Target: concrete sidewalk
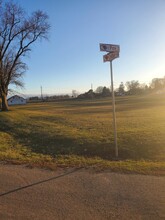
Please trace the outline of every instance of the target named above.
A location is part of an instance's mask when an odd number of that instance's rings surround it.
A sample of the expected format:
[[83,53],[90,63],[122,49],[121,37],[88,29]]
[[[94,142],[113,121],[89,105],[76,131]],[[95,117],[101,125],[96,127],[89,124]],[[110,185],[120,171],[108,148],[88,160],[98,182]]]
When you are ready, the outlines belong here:
[[87,170],[83,169],[79,170],[74,169],[66,170],[60,169],[54,172],[45,170],[35,169],[30,169],[23,166],[4,165],[0,165],[0,220],[7,220],[61,220],[65,219],[72,220],[84,220],[127,219],[155,219],[165,219],[165,177],[148,176],[140,175],[130,175],[107,172],[101,172],[97,173],[91,170]]

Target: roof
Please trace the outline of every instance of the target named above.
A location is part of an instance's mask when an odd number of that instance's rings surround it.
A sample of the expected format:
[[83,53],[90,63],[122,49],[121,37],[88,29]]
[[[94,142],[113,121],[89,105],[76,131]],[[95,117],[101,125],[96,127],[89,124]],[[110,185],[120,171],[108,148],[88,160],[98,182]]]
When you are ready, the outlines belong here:
[[26,100],[22,97],[17,95],[15,95],[11,97],[6,100],[8,101],[12,99],[18,97],[16,98],[20,98]]

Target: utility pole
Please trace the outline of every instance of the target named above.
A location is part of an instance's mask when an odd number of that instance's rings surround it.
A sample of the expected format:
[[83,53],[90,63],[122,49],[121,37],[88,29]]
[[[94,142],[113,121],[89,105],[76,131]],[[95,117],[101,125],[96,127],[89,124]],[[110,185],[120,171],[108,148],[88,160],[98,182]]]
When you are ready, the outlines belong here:
[[41,87],[41,99],[43,102],[43,96],[42,89],[42,85]]

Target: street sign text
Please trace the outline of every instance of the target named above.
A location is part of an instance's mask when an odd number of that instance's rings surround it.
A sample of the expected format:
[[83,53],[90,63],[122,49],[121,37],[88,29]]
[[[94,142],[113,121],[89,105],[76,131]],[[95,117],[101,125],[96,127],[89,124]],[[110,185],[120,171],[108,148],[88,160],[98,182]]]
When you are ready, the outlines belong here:
[[120,46],[119,45],[109,44],[100,44],[100,51],[111,52],[119,52],[120,50]]
[[111,61],[119,57],[119,52],[110,52],[112,53],[107,53],[107,54],[103,56],[103,61],[106,62]]

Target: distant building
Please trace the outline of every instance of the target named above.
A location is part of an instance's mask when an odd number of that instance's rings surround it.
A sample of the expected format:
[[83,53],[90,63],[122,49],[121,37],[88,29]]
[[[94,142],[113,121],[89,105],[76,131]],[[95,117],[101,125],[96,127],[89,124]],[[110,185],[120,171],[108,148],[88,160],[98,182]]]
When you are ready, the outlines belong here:
[[24,99],[24,98],[17,95],[15,95],[11,97],[6,101],[8,101],[8,105],[21,105],[26,104],[26,99]]

